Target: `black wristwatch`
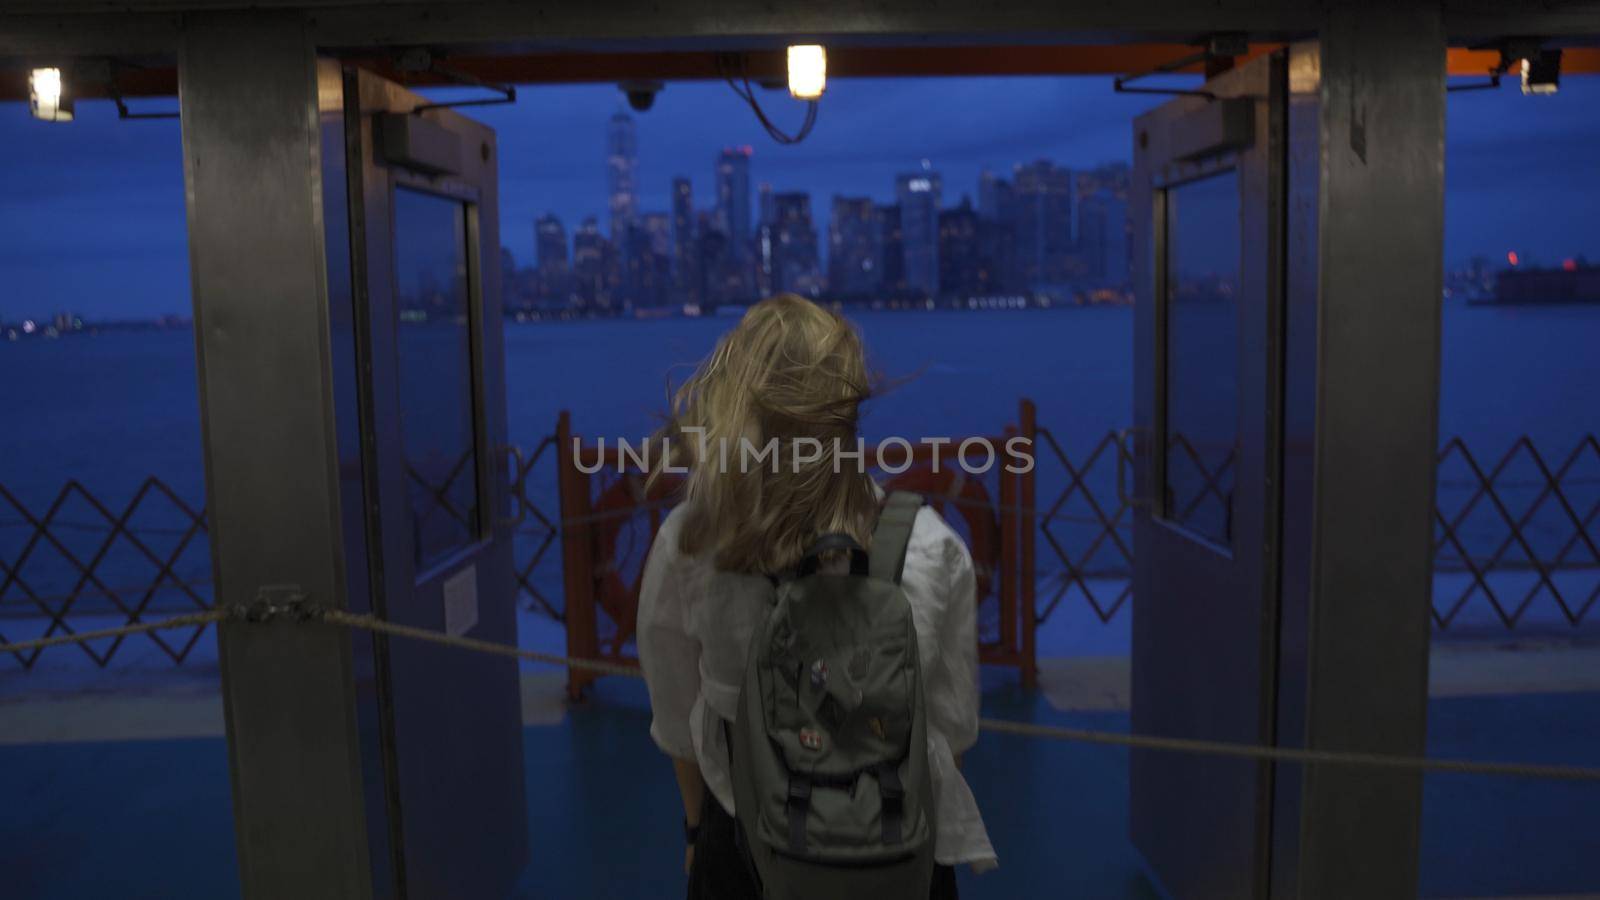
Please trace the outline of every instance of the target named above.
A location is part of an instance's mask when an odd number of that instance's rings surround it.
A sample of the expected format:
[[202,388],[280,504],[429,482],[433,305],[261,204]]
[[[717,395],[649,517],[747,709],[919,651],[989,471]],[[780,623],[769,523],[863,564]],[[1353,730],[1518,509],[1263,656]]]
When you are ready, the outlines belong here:
[[687,844],[694,845],[697,841],[700,826],[698,824],[690,825],[685,817],[683,824],[685,839]]

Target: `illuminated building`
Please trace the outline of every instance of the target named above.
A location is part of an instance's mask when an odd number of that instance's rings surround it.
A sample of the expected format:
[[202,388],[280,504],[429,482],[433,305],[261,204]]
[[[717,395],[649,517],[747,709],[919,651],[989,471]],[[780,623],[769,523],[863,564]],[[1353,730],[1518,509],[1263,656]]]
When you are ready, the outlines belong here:
[[923,171],[898,176],[896,180],[896,195],[900,211],[900,225],[903,247],[905,281],[907,289],[931,297],[939,292],[938,217],[942,193],[942,181],[939,173],[932,171],[925,163]]
[[832,200],[829,230],[828,289],[834,296],[872,294],[879,286],[881,274],[878,258],[880,254],[874,205],[868,197],[845,197],[835,195]]

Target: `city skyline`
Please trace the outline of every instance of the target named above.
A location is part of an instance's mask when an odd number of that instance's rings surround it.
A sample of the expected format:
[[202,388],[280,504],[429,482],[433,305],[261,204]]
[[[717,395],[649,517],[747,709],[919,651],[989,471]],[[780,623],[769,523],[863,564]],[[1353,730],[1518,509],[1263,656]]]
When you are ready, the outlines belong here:
[[[803,144],[780,148],[765,137],[745,106],[720,83],[670,83],[649,112],[635,116],[642,153],[636,172],[641,209],[672,211],[672,176],[687,173],[693,178],[696,210],[707,206],[709,157],[723,146],[753,145],[752,183],[770,182],[776,191],[811,190],[815,217],[825,221],[832,193],[888,201],[889,178],[927,156],[950,184],[972,193],[984,164],[998,171],[1014,161],[1041,157],[1085,163],[1128,156],[1132,117],[1165,98],[1113,94],[1107,78],[1071,78],[847,79],[831,80],[815,133]],[[111,103],[85,100],[71,125],[33,121],[22,104],[0,104],[0,320],[72,310],[94,319],[148,318],[188,312],[188,256],[179,128],[175,121],[120,122]],[[1585,201],[1600,184],[1600,120],[1585,113],[1600,101],[1600,79],[1573,77],[1553,97],[1523,97],[1514,87],[1450,95],[1447,123],[1446,266],[1459,269],[1476,255],[1499,261],[1516,250],[1525,264],[1557,265],[1571,256],[1600,257],[1600,239]],[[626,105],[614,85],[530,86],[513,106],[475,108],[470,115],[496,129],[500,139],[502,233],[521,265],[533,265],[531,225],[544,212],[555,210],[572,233],[588,214],[608,223],[606,168],[600,164],[607,120]],[[782,124],[796,117],[799,106],[772,92],[762,101]]]
[[1026,297],[1028,302],[1129,302],[1129,165],[1121,160],[1088,166],[1043,158],[1013,162],[1005,173],[983,166],[971,190],[945,189],[945,179],[928,157],[893,175],[889,202],[824,190],[775,190],[769,181],[757,186],[752,210],[752,145],[726,146],[714,153],[707,190],[697,195],[692,173],[671,176],[671,210],[652,211],[640,199],[642,186],[635,174],[652,147],[639,141],[634,117],[619,110],[605,124],[606,228],[593,216],[585,216],[566,247],[567,228],[558,211],[546,211],[533,222],[531,254],[525,257],[502,232],[506,306],[510,310],[609,315],[632,309],[684,309],[749,302],[779,292],[854,302],[909,301],[967,302],[977,298]]

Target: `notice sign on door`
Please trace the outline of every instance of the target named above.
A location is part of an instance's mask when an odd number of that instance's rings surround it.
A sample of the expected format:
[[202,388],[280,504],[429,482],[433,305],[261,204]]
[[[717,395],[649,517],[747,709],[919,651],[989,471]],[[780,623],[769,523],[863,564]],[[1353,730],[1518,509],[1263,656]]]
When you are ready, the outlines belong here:
[[452,636],[460,636],[471,630],[478,623],[478,603],[475,565],[470,565],[449,577],[443,584],[443,599],[446,632]]

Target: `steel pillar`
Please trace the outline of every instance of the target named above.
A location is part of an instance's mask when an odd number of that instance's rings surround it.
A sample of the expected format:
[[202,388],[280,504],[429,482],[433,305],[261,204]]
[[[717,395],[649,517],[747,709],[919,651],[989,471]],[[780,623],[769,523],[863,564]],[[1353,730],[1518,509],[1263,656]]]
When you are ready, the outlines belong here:
[[[1438,6],[1360,7],[1330,9],[1317,45],[1294,49],[1291,60],[1284,437],[1283,553],[1277,739],[1283,745],[1407,755],[1424,754],[1439,377],[1444,178],[1445,38]],[[1412,897],[1417,884],[1422,777],[1346,767],[1279,766],[1274,797],[1273,896],[1299,898]]]
[[[192,278],[213,565],[219,603],[245,603],[276,586],[292,586],[316,604],[347,606],[347,562],[342,518],[324,231],[316,56],[301,14],[202,13],[187,17],[181,40],[179,80]],[[219,643],[241,881],[245,898],[369,898],[374,892],[351,637],[332,627],[278,623],[221,625]]]

